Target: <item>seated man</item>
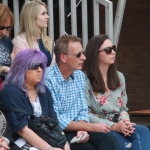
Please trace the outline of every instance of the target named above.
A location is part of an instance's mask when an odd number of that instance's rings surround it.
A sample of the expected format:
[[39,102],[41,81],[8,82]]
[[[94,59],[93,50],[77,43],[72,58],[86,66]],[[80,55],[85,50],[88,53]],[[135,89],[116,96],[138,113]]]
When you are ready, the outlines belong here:
[[52,96],[54,108],[57,114],[60,125],[65,132],[68,141],[70,142],[74,136],[80,137],[82,134],[86,134],[86,138],[82,142],[78,143],[70,144],[72,150],[81,150],[79,149],[86,150],[119,150],[118,144],[116,140],[113,136],[108,133],[103,132],[110,132],[110,127],[106,125],[94,123],[95,124],[89,123],[88,113],[88,109],[85,98],[84,94],[85,82],[85,78],[84,73],[80,71],[82,68],[83,63],[86,58],[83,54],[83,51],[81,43],[81,39],[75,36],[65,35],[58,39],[55,46],[54,50],[56,57],[56,63],[52,66],[48,68],[46,76],[46,82]]

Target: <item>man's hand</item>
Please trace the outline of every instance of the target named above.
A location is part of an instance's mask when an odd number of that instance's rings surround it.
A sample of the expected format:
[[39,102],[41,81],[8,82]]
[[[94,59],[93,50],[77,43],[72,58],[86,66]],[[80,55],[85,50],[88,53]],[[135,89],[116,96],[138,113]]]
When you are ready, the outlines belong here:
[[3,137],[1,137],[0,140],[0,150],[9,150],[11,148],[8,147],[8,143],[6,139]]
[[92,131],[99,132],[106,132],[106,133],[110,132],[110,128],[111,129],[108,125],[100,123],[94,123],[93,126],[94,130]]
[[80,143],[84,143],[88,141],[89,140],[89,136],[88,132],[84,131],[77,131],[77,137],[79,137],[84,134],[86,134],[86,138],[84,140],[80,141]]

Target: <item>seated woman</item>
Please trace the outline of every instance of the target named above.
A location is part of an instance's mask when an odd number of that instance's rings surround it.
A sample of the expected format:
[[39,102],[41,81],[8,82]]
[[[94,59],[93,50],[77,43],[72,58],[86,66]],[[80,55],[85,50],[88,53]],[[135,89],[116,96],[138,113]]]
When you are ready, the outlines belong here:
[[[2,86],[2,83],[4,80],[7,74],[7,73],[10,69],[12,54],[13,49],[13,45],[11,40],[8,35],[9,35],[14,23],[14,18],[13,14],[9,8],[9,7],[1,3],[0,4],[0,90]],[[10,148],[12,150],[20,150],[20,148],[16,145],[13,142],[13,140],[11,136],[11,131],[9,127],[7,125],[7,130],[4,136],[7,138],[0,137],[0,149],[9,149],[10,146]],[[4,110],[3,109],[3,106],[0,99],[0,111]],[[8,146],[9,144],[9,147]]]
[[0,3],[0,88],[1,90],[1,86],[2,80],[3,82],[5,78],[7,73],[8,72],[10,68],[9,68],[11,64],[11,56],[13,48],[13,45],[10,38],[8,36],[13,26],[14,22],[14,17],[12,12],[11,11],[7,6]]
[[[30,114],[33,114],[38,117],[42,115],[47,116],[53,118],[57,121],[57,117],[53,107],[52,101],[50,93],[48,89],[45,85],[45,79],[44,81],[47,60],[46,57],[41,51],[28,49],[29,50],[23,50],[17,54],[12,64],[12,66],[5,80],[3,85],[4,85],[1,92],[1,98],[3,102],[5,108],[9,109],[14,108],[16,108],[21,109],[26,111]],[[28,127],[28,116],[25,114],[21,112],[17,112],[10,111],[12,112],[7,112],[8,120],[9,120],[11,129],[12,129],[13,137],[16,141],[15,143],[20,147],[31,147],[28,149],[35,150],[39,149],[44,150],[52,150],[52,147],[45,141],[29,128]],[[70,150],[68,144],[65,144],[64,149],[65,150]],[[53,150],[62,150],[59,148],[53,148]]]
[[104,123],[105,124],[111,127],[111,132],[118,140],[121,149],[126,150],[150,150],[150,133],[148,128],[144,126],[140,125],[136,125],[130,122],[129,116],[127,112],[128,108],[126,106],[127,102],[127,98],[125,86],[125,79],[122,73],[116,70],[115,63],[116,52],[116,48],[111,41],[106,35],[97,35],[90,39],[86,47],[85,55],[86,59],[84,64],[83,69],[87,76],[86,90],[85,92],[87,103],[89,107],[89,115],[91,123],[99,123],[102,127]]
[[17,53],[22,50],[30,48],[31,49],[39,49],[46,55],[48,62],[47,61],[47,66],[52,65],[55,61],[55,56],[53,52],[53,44],[54,44],[51,38],[47,36],[46,32],[47,30],[49,16],[47,14],[47,8],[44,2],[37,0],[33,0],[25,3],[22,8],[20,15],[20,26],[18,35],[13,39],[14,49],[14,55],[15,57]]

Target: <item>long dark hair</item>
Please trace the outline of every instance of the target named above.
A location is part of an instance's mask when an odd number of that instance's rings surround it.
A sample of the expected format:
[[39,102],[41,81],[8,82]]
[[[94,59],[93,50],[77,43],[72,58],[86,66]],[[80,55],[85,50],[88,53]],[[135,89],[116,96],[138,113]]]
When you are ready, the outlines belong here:
[[[86,59],[83,66],[83,70],[86,74],[90,81],[90,83],[93,89],[93,91],[98,92],[103,92],[107,91],[105,86],[103,78],[98,66],[99,61],[98,57],[98,53],[99,49],[104,42],[106,40],[110,38],[106,35],[97,35],[93,37],[89,40],[89,41],[86,47],[86,51],[85,52]],[[115,61],[114,64],[111,64],[108,69],[107,79],[107,83],[108,87],[110,90],[114,90],[118,88],[119,84],[120,84],[118,74],[117,76],[116,63]]]

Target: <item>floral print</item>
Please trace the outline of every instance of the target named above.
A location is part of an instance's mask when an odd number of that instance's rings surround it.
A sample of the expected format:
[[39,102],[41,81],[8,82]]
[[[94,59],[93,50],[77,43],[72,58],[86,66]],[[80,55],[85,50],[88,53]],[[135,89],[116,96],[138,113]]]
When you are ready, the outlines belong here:
[[120,83],[119,87],[115,90],[111,91],[109,96],[108,96],[104,93],[98,93],[93,91],[89,81],[87,77],[87,79],[85,95],[89,109],[90,111],[88,112],[92,114],[93,115],[89,115],[90,119],[90,122],[99,122],[104,123],[110,126],[114,125],[113,124],[113,121],[124,119],[130,120],[127,112],[128,108],[126,106],[127,101],[127,97],[125,87],[125,81],[124,77],[122,73],[118,72],[118,75],[120,79]]
[[125,96],[125,88],[124,91],[121,92],[121,97]]
[[123,102],[122,97],[118,97],[118,104],[117,102],[118,106],[122,107],[123,106]]
[[120,83],[119,88],[123,87],[122,86],[122,83]]
[[97,101],[98,101],[101,106],[102,106],[108,103],[107,98],[105,95],[101,95],[95,92],[94,93],[95,97]]

